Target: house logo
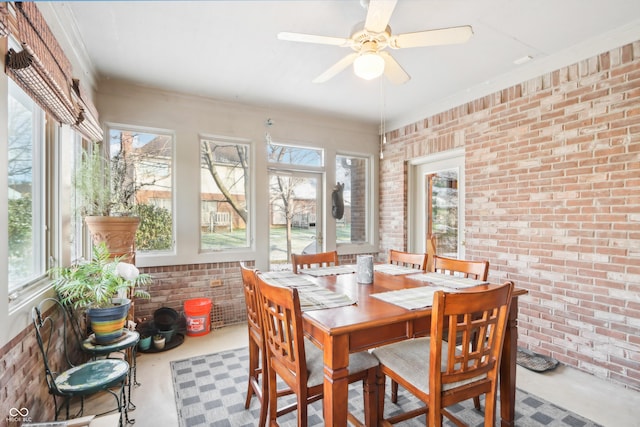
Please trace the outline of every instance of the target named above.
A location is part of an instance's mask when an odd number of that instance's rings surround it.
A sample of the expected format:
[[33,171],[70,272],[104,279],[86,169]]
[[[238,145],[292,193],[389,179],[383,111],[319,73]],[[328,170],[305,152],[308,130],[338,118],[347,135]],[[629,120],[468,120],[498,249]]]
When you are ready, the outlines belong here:
[[25,407],[20,408],[12,407],[9,412],[7,419],[7,423],[20,423],[31,422],[32,420],[29,414],[29,409]]

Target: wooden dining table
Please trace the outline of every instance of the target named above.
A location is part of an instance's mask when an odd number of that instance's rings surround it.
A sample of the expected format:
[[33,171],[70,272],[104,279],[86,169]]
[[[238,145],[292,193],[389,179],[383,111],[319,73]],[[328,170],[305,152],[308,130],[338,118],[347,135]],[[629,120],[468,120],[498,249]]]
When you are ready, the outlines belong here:
[[[375,271],[372,284],[358,284],[356,273],[306,277],[329,290],[347,295],[357,302],[353,304],[334,308],[304,311],[303,318],[305,333],[319,348],[323,349],[324,359],[324,421],[327,426],[339,427],[347,425],[348,401],[348,366],[349,354],[416,337],[430,335],[431,307],[407,309],[372,296],[377,293],[431,285],[427,281],[415,279],[414,275],[393,275]],[[499,390],[501,427],[514,427],[516,380],[517,326],[518,297],[527,291],[515,288],[503,347]],[[496,285],[485,284],[470,288],[476,290]],[[371,414],[373,425],[377,425],[377,414]],[[464,288],[455,292],[465,292]]]

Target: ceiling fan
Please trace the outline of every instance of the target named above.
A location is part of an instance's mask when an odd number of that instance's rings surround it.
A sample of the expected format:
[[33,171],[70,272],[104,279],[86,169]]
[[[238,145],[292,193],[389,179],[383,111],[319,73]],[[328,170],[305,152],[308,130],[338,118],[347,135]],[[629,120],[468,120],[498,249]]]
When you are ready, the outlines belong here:
[[321,44],[352,48],[354,52],[350,53],[313,80],[314,83],[323,83],[335,76],[353,63],[355,74],[364,79],[371,80],[383,74],[394,84],[402,84],[410,80],[410,76],[390,54],[385,48],[397,49],[463,43],[467,41],[473,33],[471,26],[461,26],[393,35],[388,24],[398,0],[360,0],[365,6],[368,2],[368,10],[364,25],[360,24],[356,27],[350,38],[345,38],[286,32],[281,32],[276,36],[281,40]]

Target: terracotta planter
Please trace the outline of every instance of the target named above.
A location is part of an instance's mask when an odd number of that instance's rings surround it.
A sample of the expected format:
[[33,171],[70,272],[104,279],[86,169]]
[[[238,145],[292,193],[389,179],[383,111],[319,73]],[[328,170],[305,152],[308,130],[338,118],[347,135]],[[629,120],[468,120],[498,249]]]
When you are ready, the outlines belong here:
[[108,344],[117,341],[122,335],[129,311],[131,303],[130,299],[117,299],[114,303],[118,303],[112,307],[104,308],[90,308],[87,312],[93,332],[95,336],[95,342],[99,344]]
[[122,261],[135,264],[135,237],[140,221],[139,217],[86,216],[85,222],[91,234],[93,243],[97,244],[104,241],[113,257],[125,256]]

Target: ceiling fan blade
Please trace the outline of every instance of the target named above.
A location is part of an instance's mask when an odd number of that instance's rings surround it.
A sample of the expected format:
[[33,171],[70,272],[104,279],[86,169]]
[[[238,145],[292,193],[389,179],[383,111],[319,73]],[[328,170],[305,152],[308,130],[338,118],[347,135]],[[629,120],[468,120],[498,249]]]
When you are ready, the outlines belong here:
[[439,29],[410,33],[400,34],[392,37],[389,44],[393,48],[405,48],[431,46],[452,44],[465,43],[473,34],[472,26],[463,26]]
[[385,31],[397,2],[397,0],[370,0],[368,6],[368,10],[364,28],[371,33],[380,33]]
[[377,53],[384,59],[385,63],[384,73],[391,83],[397,85],[403,84],[410,80],[411,78],[395,59],[386,51]]
[[354,62],[355,58],[359,55],[355,52],[344,57],[320,75],[313,80],[313,83],[321,83],[325,82],[333,77],[342,71]]
[[314,35],[299,33],[281,32],[277,34],[277,38],[280,40],[292,41],[297,42],[312,43],[329,45],[340,46],[349,46],[351,41],[350,39],[341,38],[335,37]]

